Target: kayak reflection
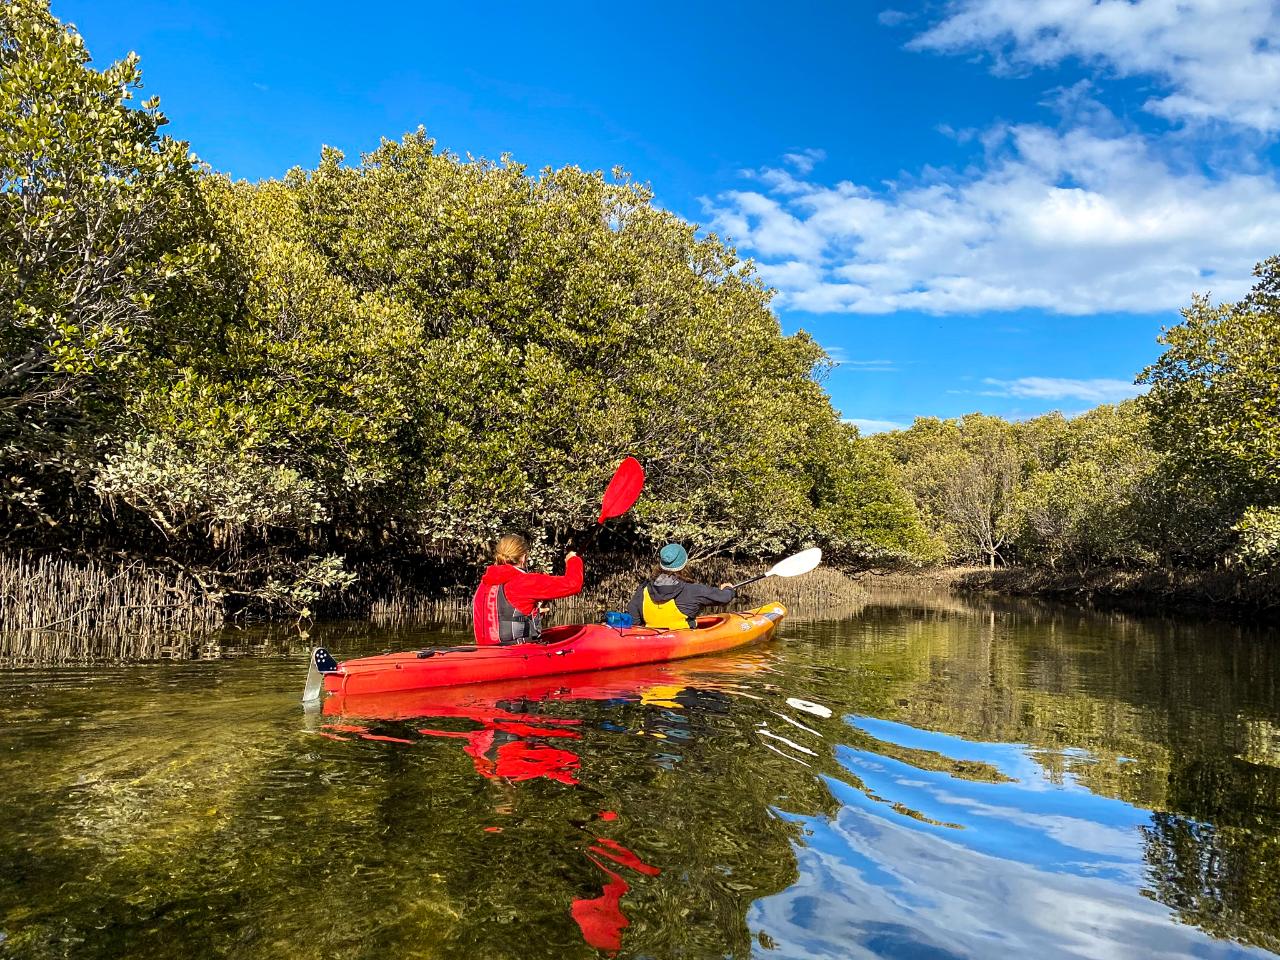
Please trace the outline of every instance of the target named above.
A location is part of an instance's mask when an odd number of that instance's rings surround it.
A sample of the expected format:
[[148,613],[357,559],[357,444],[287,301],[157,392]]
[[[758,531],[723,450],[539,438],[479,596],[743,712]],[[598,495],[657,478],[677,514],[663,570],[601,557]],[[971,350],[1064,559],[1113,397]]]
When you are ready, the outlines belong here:
[[[476,761],[476,771],[483,776],[521,780],[540,775],[575,784],[578,759],[567,748],[567,741],[580,739],[580,719],[554,715],[555,705],[576,701],[632,702],[676,711],[689,706],[720,713],[728,708],[730,695],[739,691],[736,679],[769,670],[771,659],[761,655],[742,655],[731,657],[702,657],[693,662],[659,664],[590,673],[378,694],[331,695],[323,702],[324,734],[355,733],[366,739],[388,739],[373,729],[380,722],[400,724],[425,719],[467,725],[457,729],[438,723],[414,729],[419,736],[465,740],[464,751]],[[687,737],[686,724],[660,713],[636,732],[661,737]]]
[[[747,654],[730,657],[706,657],[690,663],[669,663],[574,675],[379,694],[333,695],[324,701],[322,736],[339,739],[359,738],[408,745],[420,741],[377,731],[389,729],[398,735],[410,731],[423,739],[458,739],[480,777],[512,784],[541,778],[571,786],[579,785],[583,765],[572,744],[582,738],[582,718],[555,714],[561,704],[585,701],[631,703],[647,706],[638,730],[603,722],[602,730],[682,741],[691,735],[684,708],[697,708],[700,712],[727,713],[740,678],[769,671],[772,661],[764,656]],[[627,875],[658,876],[662,870],[616,840],[598,835],[619,818],[616,811],[602,811],[592,819],[600,823],[578,825],[587,834],[583,854],[603,875],[599,895],[576,897],[569,909],[588,946],[611,953],[621,950],[623,932],[630,924],[620,902],[632,887]],[[656,759],[665,766],[678,762],[678,754],[664,753]]]
[[[605,865],[602,859],[647,876],[656,876],[661,873],[660,869],[643,861],[632,851],[615,841],[597,836],[588,850],[586,857],[608,877],[599,897],[575,899],[571,906],[572,916],[579,926],[587,943],[600,950],[615,951],[620,950],[622,931],[631,923],[621,911],[620,900],[630,889],[630,885],[621,874]],[[611,812],[607,811],[601,815],[602,820],[608,818]]]

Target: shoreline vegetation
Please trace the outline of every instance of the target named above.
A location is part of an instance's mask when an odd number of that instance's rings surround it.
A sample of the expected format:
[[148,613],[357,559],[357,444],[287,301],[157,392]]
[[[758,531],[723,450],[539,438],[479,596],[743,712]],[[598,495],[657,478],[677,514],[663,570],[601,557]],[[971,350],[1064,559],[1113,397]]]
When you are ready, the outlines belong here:
[[1086,571],[1055,571],[1034,567],[961,566],[928,568],[915,571],[872,571],[856,579],[868,592],[936,590],[959,596],[985,596],[1037,599],[1085,605],[1102,610],[1116,610],[1141,615],[1179,614],[1269,625],[1280,624],[1280,575],[1274,572],[1265,576],[1243,575],[1237,570],[1133,570],[1102,568]]
[[[185,658],[229,625],[223,606],[203,593],[197,584],[133,562],[111,568],[95,561],[79,566],[66,561],[0,555],[0,664],[103,659],[98,649],[126,650],[131,659]],[[962,565],[861,571],[854,575],[825,566],[797,580],[769,580],[744,590],[737,608],[773,601],[785,603],[797,619],[839,617],[842,611],[854,615],[879,595],[926,591],[956,596],[996,596],[1052,600],[1149,615],[1176,613],[1270,624],[1280,623],[1280,574],[1244,578],[1234,571],[1127,571],[1112,569],[1055,573],[1041,568]],[[460,584],[429,593],[406,588],[332,610],[327,620],[360,620],[382,628],[437,622],[469,622],[470,586]],[[553,621],[600,619],[607,609],[620,609],[644,568],[619,571],[587,587],[581,595],[555,603]],[[709,564],[706,573],[714,581],[745,579],[759,569],[727,561]],[[305,636],[309,619],[299,618],[294,626],[299,636]]]
[[702,570],[757,570],[799,548],[821,546],[831,569],[796,589],[841,605],[870,569],[928,578],[936,567],[986,566],[954,580],[956,588],[1099,599],[1189,600],[1268,615],[1275,607],[1280,524],[1280,257],[1257,264],[1255,289],[1239,302],[1217,304],[1198,294],[1160,339],[1166,352],[1137,378],[1146,395],[1072,417],[919,419],[908,429],[864,437],[834,409],[822,383],[834,363],[807,333],[784,334],[765,284],[728,242],[655,205],[653,192],[626,173],[526,167],[442,152],[421,129],[352,160],[324,147],[315,166],[251,184],[209,170],[185,143],[165,137],[158,98],[137,102],[142,76],[136,56],[97,70],[79,34],[53,17],[45,0],[0,1],[0,516],[0,631],[171,631],[224,622],[359,615],[390,620],[466,598],[490,544],[505,530],[526,533],[538,568],[552,569],[592,525],[600,491],[622,456],[637,456],[651,479],[639,504],[586,549],[589,585],[581,608],[602,605],[621,579],[647,569],[657,545],[681,540]]

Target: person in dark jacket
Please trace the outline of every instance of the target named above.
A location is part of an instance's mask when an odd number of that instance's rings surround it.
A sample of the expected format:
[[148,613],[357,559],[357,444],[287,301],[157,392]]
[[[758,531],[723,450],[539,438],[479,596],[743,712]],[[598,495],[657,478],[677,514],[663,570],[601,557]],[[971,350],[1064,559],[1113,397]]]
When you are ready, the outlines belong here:
[[583,562],[573,550],[566,553],[564,575],[556,576],[525,571],[529,550],[528,541],[516,534],[508,534],[499,541],[495,549],[494,563],[486,569],[473,600],[473,622],[476,644],[481,645],[504,645],[537,640],[541,633],[541,602],[575,595],[581,591],[583,583]]
[[628,609],[634,623],[661,629],[686,629],[696,627],[696,619],[706,605],[730,603],[737,595],[730,584],[722,584],[717,588],[691,581],[680,573],[688,562],[687,551],[679,544],[667,544],[659,553],[659,569],[654,577],[637,588]]

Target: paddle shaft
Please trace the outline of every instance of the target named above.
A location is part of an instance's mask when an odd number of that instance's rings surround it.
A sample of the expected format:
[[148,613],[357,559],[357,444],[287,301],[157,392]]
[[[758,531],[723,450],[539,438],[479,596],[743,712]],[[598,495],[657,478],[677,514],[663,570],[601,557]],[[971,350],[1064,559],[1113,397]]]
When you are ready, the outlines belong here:
[[764,573],[732,585],[732,589],[737,590],[745,586],[761,580],[771,575],[772,574]]

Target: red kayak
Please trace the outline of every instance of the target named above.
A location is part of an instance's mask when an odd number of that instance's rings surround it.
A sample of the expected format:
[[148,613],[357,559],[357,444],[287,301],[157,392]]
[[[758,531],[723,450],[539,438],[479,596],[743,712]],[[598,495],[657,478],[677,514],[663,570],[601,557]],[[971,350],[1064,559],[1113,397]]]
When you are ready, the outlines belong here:
[[313,651],[312,666],[303,700],[316,699],[322,691],[351,696],[509,680],[649,664],[722,652],[753,643],[772,632],[787,613],[781,604],[773,603],[749,612],[699,617],[697,629],[663,630],[642,627],[618,628],[600,624],[573,624],[547,628],[538,642],[501,646],[458,646],[368,657],[337,663],[322,647]]
[[498,682],[359,695],[330,694],[323,703],[322,716],[329,718],[399,721],[430,717],[464,718],[482,722],[501,720],[530,720],[529,714],[509,714],[502,705],[517,701],[551,703],[621,699],[675,707],[674,698],[687,689],[735,692],[742,679],[756,676],[769,669],[773,661],[763,652],[734,651],[724,655],[708,655],[694,659],[599,671],[573,676],[531,677]]

